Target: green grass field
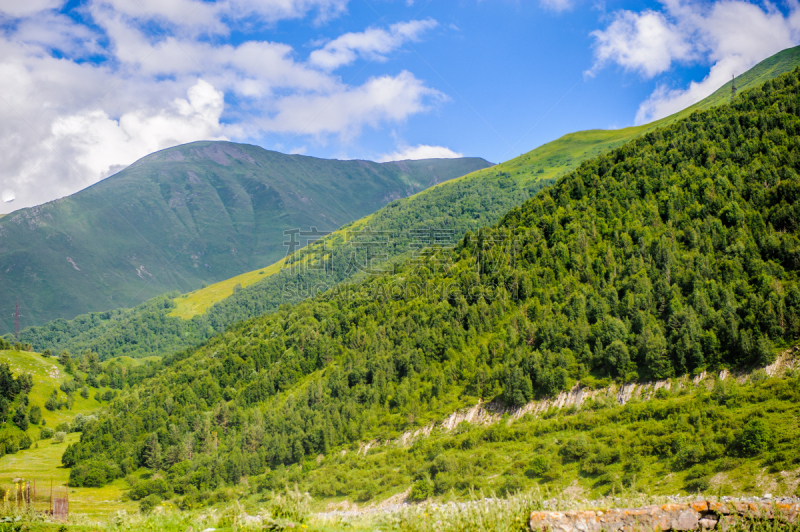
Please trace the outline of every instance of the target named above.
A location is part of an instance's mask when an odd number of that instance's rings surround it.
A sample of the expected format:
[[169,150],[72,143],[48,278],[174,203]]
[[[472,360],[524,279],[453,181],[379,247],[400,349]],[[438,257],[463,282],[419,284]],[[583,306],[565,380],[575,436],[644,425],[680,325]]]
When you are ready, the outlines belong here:
[[[55,443],[52,439],[39,440],[40,426],[31,424],[27,432],[35,444],[29,449],[0,456],[0,487],[11,489],[13,479],[18,478],[35,481],[39,497],[49,493],[50,481],[56,486],[64,486],[69,478],[69,469],[61,467],[61,457],[68,444],[80,439],[80,433],[69,433],[63,443]],[[29,394],[30,406],[39,405],[42,409],[45,426],[55,429],[59,424],[71,422],[76,414],[90,415],[101,408],[101,404],[92,398],[97,389],[91,389],[90,397],[86,400],[76,393],[72,410],[49,411],[44,408],[44,402],[54,389],[59,390],[60,395],[65,395],[59,389],[59,385],[70,378],[53,357],[44,357],[40,354],[20,351],[0,351],[0,363],[8,363],[14,375],[28,373],[33,376],[34,386]],[[121,479],[102,488],[70,488],[71,511],[93,517],[105,516],[117,510],[137,508],[135,503],[120,501],[126,485]],[[132,364],[143,364],[142,360],[130,359]]]
[[258,281],[280,272],[285,260],[285,258],[267,267],[242,274],[183,295],[175,299],[176,307],[170,312],[171,316],[189,319],[195,315],[204,314],[211,305],[232,295],[237,285],[244,288]]
[[[44,403],[53,390],[57,390],[60,397],[65,400],[66,396],[59,388],[59,384],[70,378],[53,357],[44,357],[40,354],[21,351],[0,351],[0,363],[8,363],[14,375],[28,373],[33,376],[34,385],[29,395],[30,405],[39,405],[42,409],[43,417],[47,427],[53,428],[62,423],[69,423],[79,413],[87,415],[99,409],[102,405],[92,397],[97,390],[92,388],[89,399],[82,398],[79,394],[75,394],[75,399],[72,410],[65,410],[49,411],[44,408]],[[38,438],[39,426],[31,425],[27,432],[34,440]]]
[[[37,493],[37,509],[47,509],[48,503],[44,498],[49,497],[51,480],[57,491],[62,493],[69,477],[70,470],[61,466],[60,459],[67,445],[76,441],[81,437],[79,433],[68,434],[64,443],[56,443],[51,440],[37,441],[32,448],[13,454],[6,455],[0,458],[0,486],[9,489],[12,485],[12,479],[21,478],[35,482]],[[122,500],[123,493],[127,488],[126,481],[119,479],[101,488],[69,488],[70,510],[72,514],[82,514],[92,518],[104,518],[119,510],[135,511],[137,507],[136,503]]]

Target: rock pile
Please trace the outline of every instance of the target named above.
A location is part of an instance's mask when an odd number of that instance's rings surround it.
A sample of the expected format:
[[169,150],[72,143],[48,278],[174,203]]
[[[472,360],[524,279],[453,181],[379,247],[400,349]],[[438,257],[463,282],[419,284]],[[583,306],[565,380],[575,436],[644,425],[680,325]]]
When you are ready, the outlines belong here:
[[743,518],[778,520],[797,524],[800,513],[800,501],[782,502],[710,501],[702,500],[683,504],[676,503],[628,509],[593,510],[560,512],[550,511],[533,512],[530,517],[530,527],[533,532],[642,532],[660,530],[687,531],[719,529],[725,531],[734,522]]

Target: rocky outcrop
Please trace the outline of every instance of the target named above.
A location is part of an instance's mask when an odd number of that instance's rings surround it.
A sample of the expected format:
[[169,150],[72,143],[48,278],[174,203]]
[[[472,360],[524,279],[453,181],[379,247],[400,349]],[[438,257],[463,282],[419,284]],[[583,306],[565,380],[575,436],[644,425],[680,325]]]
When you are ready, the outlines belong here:
[[797,523],[800,515],[800,501],[778,502],[706,501],[702,500],[684,504],[674,503],[636,508],[600,510],[581,510],[561,512],[551,511],[532,512],[529,522],[532,532],[634,532],[663,531],[672,530],[676,531],[727,530],[736,520],[752,519],[778,520],[789,523]]
[[[747,382],[753,374],[744,372],[735,374],[726,369],[717,374],[709,374],[704,371],[693,377],[685,376],[673,379],[639,383],[629,383],[598,389],[583,387],[578,383],[570,390],[560,392],[557,396],[533,401],[519,407],[507,407],[498,402],[479,402],[474,406],[456,411],[439,423],[431,423],[411,431],[406,431],[397,438],[392,440],[362,442],[357,452],[358,456],[366,456],[370,449],[387,445],[410,447],[417,439],[428,437],[436,429],[449,432],[455,429],[462,422],[479,425],[490,425],[500,422],[505,415],[509,424],[527,415],[539,416],[552,409],[574,408],[579,410],[588,400],[609,404],[625,405],[632,400],[648,401],[654,398],[659,389],[671,390],[694,386],[704,386],[710,390],[716,380],[722,381],[733,379],[740,383]],[[790,371],[800,369],[800,347],[794,347],[787,350],[777,357],[774,363],[761,369],[767,376],[780,376]]]
[[[615,385],[599,389],[584,388],[578,383],[570,390],[561,392],[555,397],[532,401],[520,407],[507,407],[497,402],[480,402],[474,406],[456,411],[439,423],[432,423],[416,430],[405,432],[393,442],[385,442],[405,447],[409,446],[420,437],[428,437],[435,428],[448,432],[453,430],[462,422],[483,425],[489,425],[499,422],[505,415],[509,424],[528,414],[538,416],[552,409],[574,408],[579,409],[588,401],[593,401],[623,405],[634,399],[645,401],[652,399],[659,389],[671,390],[692,386],[705,386],[710,388],[716,379],[722,381],[733,378],[740,383],[748,381],[752,374],[748,373],[733,374],[728,370],[723,370],[718,374],[709,374],[704,371],[692,377],[686,376],[669,380]],[[762,369],[769,376],[778,376],[791,370],[800,368],[800,348],[796,347],[786,351],[776,358],[774,363]]]

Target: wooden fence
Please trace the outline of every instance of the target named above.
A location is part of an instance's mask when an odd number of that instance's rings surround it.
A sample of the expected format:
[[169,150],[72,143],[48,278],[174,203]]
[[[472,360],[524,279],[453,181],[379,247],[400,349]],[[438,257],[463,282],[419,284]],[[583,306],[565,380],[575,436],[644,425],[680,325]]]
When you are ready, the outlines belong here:
[[69,514],[69,484],[56,486],[50,479],[49,490],[37,491],[37,484],[35,479],[24,479],[18,478],[13,480],[12,486],[4,489],[3,502],[3,509],[7,511],[13,508],[44,512],[57,520],[67,521]]

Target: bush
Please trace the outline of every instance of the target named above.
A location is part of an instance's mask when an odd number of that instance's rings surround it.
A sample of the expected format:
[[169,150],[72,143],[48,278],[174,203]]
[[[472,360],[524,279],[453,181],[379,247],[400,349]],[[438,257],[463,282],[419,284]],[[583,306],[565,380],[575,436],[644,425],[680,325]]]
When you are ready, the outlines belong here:
[[39,439],[42,440],[49,439],[53,437],[55,433],[55,431],[51,428],[46,427],[42,427],[41,429],[40,427]]
[[[64,441],[66,436],[66,432],[62,431],[58,431],[53,434],[53,438],[56,443],[63,443]],[[48,429],[51,430],[53,429]]]
[[49,396],[45,402],[45,408],[50,411],[54,411],[60,408],[60,403],[56,393],[54,389],[54,393]]
[[430,478],[426,476],[413,484],[409,497],[410,501],[423,501],[433,496],[435,487]]
[[579,460],[586,456],[590,452],[590,447],[588,442],[583,434],[571,440],[564,445],[561,450],[562,455],[568,460]]
[[89,415],[87,416],[79,413],[75,416],[71,425],[70,426],[70,432],[82,432],[86,423],[97,420],[97,417],[93,415]]
[[174,494],[168,483],[162,478],[155,478],[157,479],[141,480],[134,483],[128,495],[134,500],[141,500],[153,495],[157,495],[159,500],[171,498]]
[[112,462],[104,461],[96,459],[76,465],[70,472],[69,482],[71,486],[78,487],[101,487],[113,480],[122,476],[122,472],[118,466]]
[[158,495],[152,494],[140,500],[139,508],[141,513],[146,514],[150,513],[156,505],[157,506],[161,501]]
[[538,455],[531,461],[529,469],[527,475],[533,477],[542,477],[549,471],[550,467],[550,462],[549,458],[545,455]]
[[39,425],[42,419],[42,414],[41,407],[37,405],[31,407],[28,414],[30,423],[37,425]]
[[754,419],[748,422],[737,439],[737,445],[741,453],[745,456],[755,456],[766,450],[771,439],[771,433],[770,429],[764,421],[760,419]]

